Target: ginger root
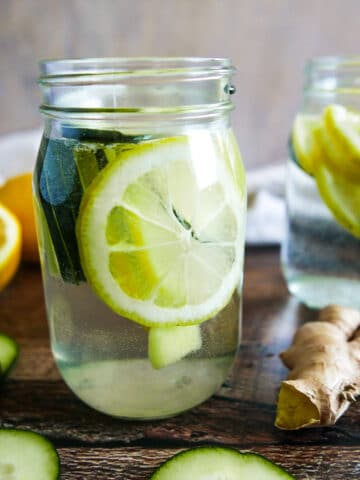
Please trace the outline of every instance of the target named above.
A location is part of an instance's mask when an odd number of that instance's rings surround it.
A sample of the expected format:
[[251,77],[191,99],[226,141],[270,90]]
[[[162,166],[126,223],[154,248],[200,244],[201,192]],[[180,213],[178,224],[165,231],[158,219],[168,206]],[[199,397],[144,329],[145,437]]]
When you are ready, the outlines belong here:
[[299,328],[289,349],[280,354],[282,361],[291,371],[286,381],[282,382],[279,395],[277,413],[275,424],[278,428],[288,430],[299,429],[303,427],[333,425],[360,393],[360,311],[335,305],[331,305],[321,310],[318,321],[308,322]]

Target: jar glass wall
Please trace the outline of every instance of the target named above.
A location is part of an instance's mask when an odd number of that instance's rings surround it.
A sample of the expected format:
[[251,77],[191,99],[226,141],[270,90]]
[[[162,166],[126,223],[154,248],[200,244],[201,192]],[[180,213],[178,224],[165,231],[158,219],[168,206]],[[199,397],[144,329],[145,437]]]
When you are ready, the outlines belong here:
[[282,266],[290,291],[308,306],[320,308],[332,303],[360,308],[360,88],[360,58],[353,57],[316,58],[306,66],[303,104],[294,122],[289,144],[289,156],[287,182],[287,207],[288,211],[287,234],[282,246]]
[[232,67],[227,59],[176,59],[95,59],[52,61],[42,63],[40,81],[45,128],[34,176],[34,192],[45,297],[54,357],[65,382],[87,404],[107,414],[128,418],[160,418],[179,413],[200,403],[213,394],[225,379],[232,364],[239,340],[246,200],[244,172],[241,159],[229,121]]

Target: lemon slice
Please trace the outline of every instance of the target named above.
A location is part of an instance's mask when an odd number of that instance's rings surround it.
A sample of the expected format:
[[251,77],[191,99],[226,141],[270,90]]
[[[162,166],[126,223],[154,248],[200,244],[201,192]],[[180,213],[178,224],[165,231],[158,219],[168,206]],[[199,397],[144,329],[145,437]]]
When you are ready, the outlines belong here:
[[22,235],[20,223],[14,215],[4,206],[0,205],[0,290],[5,287],[14,275],[19,265],[21,255]]
[[315,176],[319,192],[324,202],[330,210],[339,224],[353,235],[359,237],[360,233],[360,190],[359,186],[360,174],[360,122],[357,115],[340,105],[329,105],[324,109],[321,125],[314,130],[314,136],[318,144],[322,146],[323,152],[315,166]]
[[300,165],[305,171],[311,175],[314,173],[314,168],[321,154],[318,143],[314,135],[314,131],[319,127],[321,120],[319,116],[310,114],[298,114],[294,121],[291,137],[293,149],[297,160]]
[[322,116],[324,128],[323,135],[323,143],[327,154],[328,160],[338,172],[350,178],[360,180],[360,117],[354,113],[349,111],[344,107],[340,105],[330,105],[325,108]]
[[12,212],[20,222],[22,229],[22,257],[25,261],[34,262],[39,262],[39,255],[34,215],[32,195],[32,173],[28,172],[7,179],[4,185],[0,186],[0,202]]
[[360,191],[359,187],[360,173],[360,117],[354,113],[339,105],[329,105],[324,110],[321,116],[302,114],[297,115],[292,130],[292,144],[296,158],[300,166],[308,173],[314,176],[322,199],[334,216],[338,223],[355,236],[360,236]]
[[242,269],[245,209],[245,187],[241,193],[235,179],[210,137],[195,133],[188,137],[175,137],[149,142],[124,152],[104,168],[86,191],[81,204],[77,225],[77,235],[82,266],[88,281],[97,295],[115,311],[141,324],[152,327],[196,324],[213,316],[227,304],[239,282]]
[[319,192],[324,202],[329,208],[340,225],[356,237],[360,237],[360,190],[358,181],[345,178],[334,171],[324,162],[318,166],[316,172],[316,180]]

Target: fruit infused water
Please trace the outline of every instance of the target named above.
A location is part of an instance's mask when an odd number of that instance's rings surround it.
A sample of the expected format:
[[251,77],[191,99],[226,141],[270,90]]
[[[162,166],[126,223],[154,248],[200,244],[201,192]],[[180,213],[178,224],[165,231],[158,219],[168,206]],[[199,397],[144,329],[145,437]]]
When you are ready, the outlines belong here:
[[282,247],[282,266],[290,291],[308,306],[320,308],[333,303],[360,309],[360,100],[360,91],[353,82],[360,67],[359,61],[347,57],[336,59],[317,59],[308,68],[308,82],[305,87],[305,98],[303,111],[296,116],[290,139],[290,159],[288,167],[287,190],[288,221],[287,236]]
[[142,125],[142,130],[112,123],[111,128],[94,128],[91,122],[60,122],[44,133],[34,177],[35,200],[44,286],[52,349],[61,374],[68,385],[84,402],[102,412],[124,418],[161,418],[181,412],[198,404],[213,394],[225,379],[236,353],[239,339],[239,315],[241,296],[246,199],[244,173],[240,156],[231,127],[222,119],[207,125],[181,124]]

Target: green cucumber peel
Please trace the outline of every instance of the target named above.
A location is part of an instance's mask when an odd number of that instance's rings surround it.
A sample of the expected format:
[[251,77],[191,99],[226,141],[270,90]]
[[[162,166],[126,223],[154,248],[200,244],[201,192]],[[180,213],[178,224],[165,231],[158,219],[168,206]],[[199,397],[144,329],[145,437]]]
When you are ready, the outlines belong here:
[[73,159],[73,150],[76,144],[74,141],[50,140],[44,137],[40,149],[39,158],[35,174],[34,185],[38,193],[41,207],[46,219],[58,262],[61,275],[64,281],[77,284],[85,280],[80,261],[75,234],[75,224],[82,195],[82,188],[78,172]]
[[260,480],[295,480],[295,478],[281,467],[275,464],[263,456],[252,452],[240,452],[232,448],[226,447],[206,446],[204,447],[197,447],[178,453],[160,466],[151,477],[150,480],[203,480],[207,479],[216,480],[249,480],[253,479]]
[[14,339],[3,333],[0,333],[0,379],[4,379],[10,371],[14,365],[18,357],[19,349],[18,345]]
[[151,135],[145,135],[141,134],[135,135],[124,134],[121,132],[116,130],[84,128],[71,126],[62,126],[62,136],[65,138],[77,140],[80,142],[98,142],[106,144],[111,143],[137,143],[142,142],[151,138]]
[[[83,139],[83,143],[71,138],[51,139],[44,136],[40,148],[38,161],[34,177],[34,185],[39,197],[39,207],[44,215],[39,215],[42,221],[46,221],[50,235],[51,245],[47,248],[53,248],[61,276],[64,281],[69,283],[78,284],[86,280],[81,264],[75,232],[76,223],[83,194],[101,170],[105,168],[109,163],[117,159],[121,153],[135,147],[135,141],[144,140],[146,136],[131,137],[122,135],[109,135],[102,137],[105,131],[90,130],[74,137]],[[113,143],[114,139],[120,139],[126,143]],[[94,136],[88,132],[97,132]]]

